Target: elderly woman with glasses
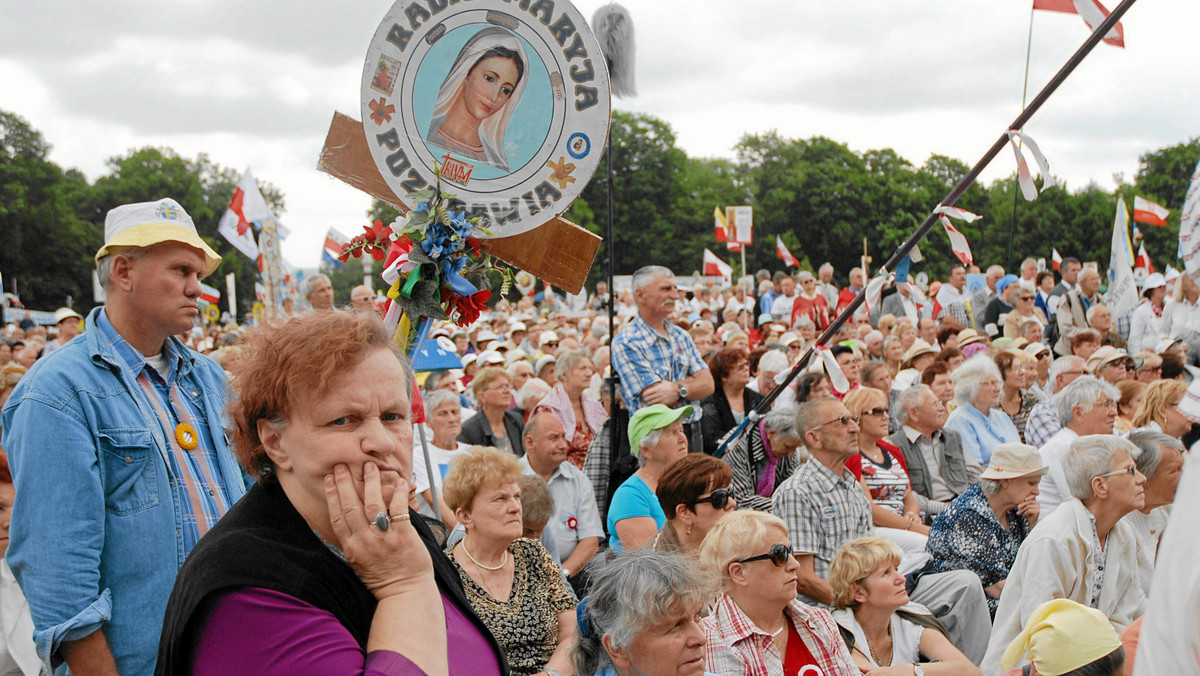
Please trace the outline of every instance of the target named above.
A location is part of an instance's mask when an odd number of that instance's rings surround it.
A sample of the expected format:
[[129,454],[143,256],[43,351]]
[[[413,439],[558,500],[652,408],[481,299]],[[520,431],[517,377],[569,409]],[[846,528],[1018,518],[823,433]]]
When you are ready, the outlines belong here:
[[[890,416],[887,397],[883,392],[870,388],[860,388],[847,395],[843,403],[859,423],[858,452],[846,461],[846,465],[864,487],[871,501],[874,526],[928,535],[929,529],[922,523],[919,505],[908,474],[906,461],[899,447],[886,440]],[[922,537],[917,551],[923,550],[925,545]]]
[[711,528],[739,505],[730,491],[731,468],[721,460],[702,454],[690,454],[670,465],[659,480],[656,492],[660,505],[667,516],[666,523],[650,544],[654,550],[694,554]]
[[881,537],[862,537],[843,544],[831,562],[829,580],[833,590],[834,617],[857,665],[865,674],[936,676],[977,676],[980,672],[950,640],[940,622],[923,606],[910,602],[905,579],[898,571],[902,553],[891,542]]
[[680,419],[689,417],[694,409],[689,406],[673,409],[661,404],[639,408],[629,421],[628,434],[631,452],[638,456],[640,465],[636,472],[618,487],[612,497],[606,521],[610,548],[616,553],[640,548],[650,542],[666,522],[666,515],[655,493],[660,479],[670,465],[688,454],[688,440]]
[[509,408],[512,397],[511,378],[504,369],[497,367],[487,367],[480,370],[470,384],[479,406],[478,412],[464,423],[458,440],[469,445],[488,446],[520,456],[524,455],[522,436],[524,421],[520,413]]
[[1133,428],[1161,432],[1176,439],[1180,438],[1191,429],[1192,421],[1179,407],[1187,389],[1187,384],[1181,380],[1157,380],[1147,387],[1137,410],[1132,419]]
[[1016,338],[1021,336],[1021,326],[1028,321],[1035,321],[1043,327],[1048,323],[1046,315],[1036,305],[1036,291],[1030,282],[1018,282],[1018,289],[1015,301],[1015,306],[1005,317],[1003,329],[1003,336],[1009,338]]
[[788,403],[776,406],[758,422],[753,424],[731,445],[723,458],[732,470],[732,492],[740,508],[769,511],[775,488],[781,484],[791,475],[803,460],[802,439],[795,422],[796,406]]
[[825,676],[856,676],[860,673],[828,611],[804,604],[796,598],[798,564],[791,552],[788,529],[780,518],[763,512],[742,511],[725,518],[711,530],[701,546],[701,561],[709,573],[720,580],[723,591],[714,604],[712,613],[703,620],[707,640],[706,663],[708,671],[721,676],[740,676],[754,674],[821,674]]
[[1057,598],[1068,598],[1103,612],[1119,633],[1145,612],[1146,600],[1140,584],[1136,537],[1130,525],[1121,520],[1128,514],[1145,506],[1145,476],[1138,471],[1133,456],[1138,451],[1130,441],[1110,435],[1089,435],[1075,439],[1062,465],[1072,496],[1039,522],[1020,548],[1003,589],[983,667],[985,674],[998,673],[1001,656],[1015,638],[1025,630],[1028,619],[1042,603]]
[[741,422],[749,412],[755,409],[765,397],[746,386],[751,382],[749,363],[749,354],[746,349],[739,347],[725,347],[710,358],[708,363],[716,386],[713,393],[701,401],[702,416],[701,423],[705,454],[714,455],[723,436]]
[[624,553],[598,571],[590,595],[577,608],[579,639],[573,658],[577,676],[702,676],[705,672],[705,633],[701,623],[702,612],[714,593],[705,576],[690,558],[674,553],[643,550]]
[[987,354],[979,354],[967,360],[952,375],[958,407],[948,417],[944,427],[956,431],[961,436],[969,468],[978,475],[990,460],[992,449],[1002,443],[1020,443],[1020,434],[1009,416],[998,407],[1003,389],[1003,382],[999,369]]
[[1030,413],[1039,401],[1037,397],[1030,389],[1035,380],[1037,369],[1037,361],[1035,357],[1021,350],[1002,350],[994,356],[994,362],[1001,373],[1002,391],[998,407],[1007,414],[1018,431],[1021,443],[1025,443],[1024,430]]
[[991,460],[980,481],[955,499],[934,521],[929,534],[928,550],[933,558],[929,571],[969,570],[980,577],[987,599],[989,610],[994,617],[1004,585],[1020,547],[1036,524],[1039,516],[1038,487],[1041,478],[1048,470],[1041,459],[1036,448],[1025,444],[1002,444],[995,449]]

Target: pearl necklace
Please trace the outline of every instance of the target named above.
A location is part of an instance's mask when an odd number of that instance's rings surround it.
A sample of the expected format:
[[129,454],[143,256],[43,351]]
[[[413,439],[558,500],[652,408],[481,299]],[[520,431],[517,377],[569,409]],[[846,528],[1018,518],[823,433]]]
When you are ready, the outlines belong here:
[[465,537],[462,541],[462,547],[464,552],[470,561],[483,570],[494,571],[499,570],[506,565],[508,558],[508,550],[505,548],[500,564],[494,567],[484,565],[472,556],[467,547]]

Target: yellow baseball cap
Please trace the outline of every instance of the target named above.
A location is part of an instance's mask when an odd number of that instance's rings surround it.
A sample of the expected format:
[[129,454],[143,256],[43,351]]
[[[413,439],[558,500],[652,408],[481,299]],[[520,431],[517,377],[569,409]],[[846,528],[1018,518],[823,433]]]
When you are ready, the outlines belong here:
[[175,241],[188,245],[202,252],[207,262],[205,276],[214,272],[221,262],[221,258],[198,234],[193,221],[180,204],[171,198],[163,198],[155,201],[122,205],[110,210],[106,215],[104,244],[95,255],[95,261],[129,247],[147,247],[164,242]]

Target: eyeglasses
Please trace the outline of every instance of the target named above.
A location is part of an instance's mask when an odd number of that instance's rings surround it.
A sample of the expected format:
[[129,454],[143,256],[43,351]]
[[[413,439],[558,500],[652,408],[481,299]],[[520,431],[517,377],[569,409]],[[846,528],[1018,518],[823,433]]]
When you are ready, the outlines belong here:
[[1020,296],[1019,295],[1018,300],[1026,301],[1030,301],[1034,300],[1034,296]]
[[709,495],[697,497],[693,502],[693,507],[699,504],[706,503],[710,504],[715,510],[723,510],[727,505],[732,495],[732,490],[722,488],[714,490]]
[[839,424],[843,426],[847,425],[852,421],[856,423],[858,422],[858,416],[852,416],[846,415],[814,426],[810,429],[816,429],[828,425]]
[[556,341],[549,341],[542,343],[543,346],[554,347],[558,347],[560,342]]
[[1127,474],[1131,477],[1135,477],[1137,473],[1137,469],[1135,463],[1126,468],[1098,475],[1096,476],[1103,478],[1122,475],[1123,474]]
[[885,407],[878,407],[861,412],[858,418],[865,416],[885,416],[889,415],[889,410]]
[[762,560],[770,560],[776,567],[782,567],[786,565],[789,557],[793,556],[794,552],[790,545],[780,543],[772,545],[768,553],[739,560],[738,563],[744,563]]

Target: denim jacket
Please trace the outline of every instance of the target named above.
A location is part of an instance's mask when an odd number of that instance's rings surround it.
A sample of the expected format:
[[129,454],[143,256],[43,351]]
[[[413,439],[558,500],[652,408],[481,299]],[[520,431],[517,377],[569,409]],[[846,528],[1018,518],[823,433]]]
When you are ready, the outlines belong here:
[[[3,446],[7,449],[17,492],[7,559],[30,604],[38,653],[43,660],[59,664],[62,642],[78,640],[102,628],[122,675],[153,673],[163,616],[176,575],[186,556],[181,534],[182,520],[165,454],[169,452],[159,422],[136,381],[99,330],[92,329],[37,364],[24,377],[3,410]],[[172,336],[174,350],[189,356],[182,361],[177,379],[180,393],[203,411],[220,457],[220,468],[231,505],[245,493],[248,481],[229,449],[223,425],[226,388],[223,370],[213,361],[188,349]],[[101,307],[89,314],[87,326],[95,326]]]

